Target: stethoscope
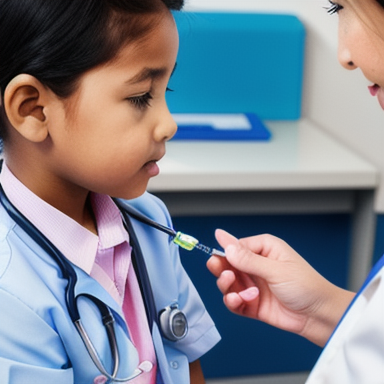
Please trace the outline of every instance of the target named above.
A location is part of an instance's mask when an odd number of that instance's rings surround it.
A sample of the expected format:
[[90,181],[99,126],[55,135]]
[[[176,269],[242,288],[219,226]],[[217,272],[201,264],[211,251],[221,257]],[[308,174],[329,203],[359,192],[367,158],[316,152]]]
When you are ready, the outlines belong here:
[[[117,378],[116,376],[120,365],[118,348],[114,326],[115,321],[112,312],[106,304],[94,296],[86,294],[75,295],[75,288],[77,281],[77,275],[73,266],[61,252],[10,202],[0,183],[0,202],[9,215],[58,265],[64,278],[68,281],[65,291],[65,300],[69,315],[79,334],[93,362],[102,375],[112,382],[124,382],[132,380],[141,374],[150,370],[152,366],[151,362],[145,361],[137,367],[133,374],[125,378]],[[129,216],[168,234],[176,244],[188,250],[196,248],[206,253],[225,256],[222,252],[202,245],[194,238],[155,222],[135,210],[122,200],[113,199],[121,212],[125,228],[129,232],[132,249],[132,263],[138,278],[150,328],[156,322],[164,337],[172,341],[182,340],[188,333],[188,324],[186,316],[178,307],[177,301],[172,303],[157,314],[153,295],[148,274],[143,256]],[[108,372],[101,361],[95,348],[82,323],[77,303],[79,297],[85,297],[93,302],[98,309],[108,337],[113,364],[112,373]],[[0,170],[2,165],[0,161]]]

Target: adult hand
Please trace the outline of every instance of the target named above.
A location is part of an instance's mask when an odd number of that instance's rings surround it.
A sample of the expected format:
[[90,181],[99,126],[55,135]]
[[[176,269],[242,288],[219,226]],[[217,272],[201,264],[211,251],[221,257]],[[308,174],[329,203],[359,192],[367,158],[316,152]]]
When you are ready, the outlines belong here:
[[245,238],[239,240],[222,230],[216,230],[216,237],[221,246],[225,249],[226,259],[213,256],[208,261],[207,265],[210,271],[218,278],[217,283],[220,290],[224,296],[224,302],[228,309],[237,314],[260,320],[276,327],[299,334],[319,345],[323,346],[326,342],[352,299],[354,294],[339,288],[329,282],[317,272],[296,252],[284,241],[271,235],[262,235]]

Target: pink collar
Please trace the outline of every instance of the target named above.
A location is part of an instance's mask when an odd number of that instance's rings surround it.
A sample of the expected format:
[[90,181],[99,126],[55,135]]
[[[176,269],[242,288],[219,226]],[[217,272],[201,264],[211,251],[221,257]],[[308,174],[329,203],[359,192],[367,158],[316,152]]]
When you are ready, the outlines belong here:
[[98,229],[98,236],[89,231],[75,221],[40,198],[32,192],[14,176],[4,162],[0,176],[0,180],[4,190],[10,200],[20,211],[25,216],[73,263],[82,269],[87,273],[90,274],[94,264],[97,251],[110,248],[129,240],[129,235],[124,229],[119,211],[109,196],[91,193],[91,202],[93,207]]

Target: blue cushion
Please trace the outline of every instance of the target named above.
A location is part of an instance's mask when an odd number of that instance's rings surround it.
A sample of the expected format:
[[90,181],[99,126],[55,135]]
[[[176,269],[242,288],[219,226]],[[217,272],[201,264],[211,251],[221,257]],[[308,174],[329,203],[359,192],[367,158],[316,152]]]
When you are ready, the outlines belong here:
[[282,120],[292,120],[300,118],[302,89],[305,31],[303,25],[295,16],[275,14],[215,13],[197,13],[182,12],[174,14],[180,37],[180,48],[177,60],[177,67],[168,87],[175,91],[166,93],[171,113],[256,113],[261,119]]

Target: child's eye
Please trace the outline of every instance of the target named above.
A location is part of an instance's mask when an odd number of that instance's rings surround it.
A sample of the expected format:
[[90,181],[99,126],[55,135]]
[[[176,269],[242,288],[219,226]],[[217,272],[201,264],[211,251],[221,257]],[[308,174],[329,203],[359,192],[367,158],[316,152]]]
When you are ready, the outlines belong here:
[[150,101],[153,98],[150,92],[148,92],[144,94],[139,96],[136,96],[128,98],[128,99],[133,105],[135,107],[139,109],[144,109],[148,107],[150,107]]
[[339,11],[343,9],[343,6],[340,5],[329,0],[330,5],[327,7],[324,8],[327,10],[328,14],[332,15],[339,12]]

